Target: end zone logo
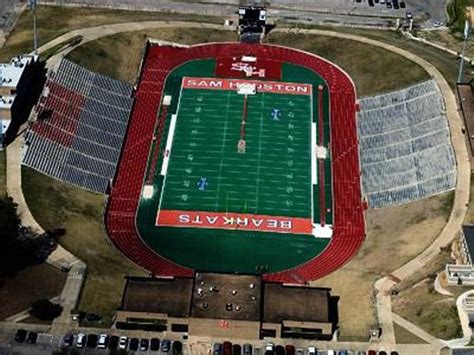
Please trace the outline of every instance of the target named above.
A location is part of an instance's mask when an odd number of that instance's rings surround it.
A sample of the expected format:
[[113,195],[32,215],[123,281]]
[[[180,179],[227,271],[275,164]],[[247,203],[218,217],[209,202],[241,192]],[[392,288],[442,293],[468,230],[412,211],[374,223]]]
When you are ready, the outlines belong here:
[[218,229],[249,230],[267,232],[275,232],[301,234],[312,234],[312,226],[311,219],[259,215],[228,213],[221,213],[189,211],[173,211],[163,210],[158,213],[156,224],[158,226],[192,227],[203,228]]

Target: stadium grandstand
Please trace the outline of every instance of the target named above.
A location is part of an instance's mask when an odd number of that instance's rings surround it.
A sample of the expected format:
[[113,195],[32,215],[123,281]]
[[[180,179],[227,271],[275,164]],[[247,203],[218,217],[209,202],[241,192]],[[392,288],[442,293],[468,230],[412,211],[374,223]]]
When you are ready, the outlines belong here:
[[370,207],[376,208],[405,203],[431,196],[454,189],[456,181],[456,163],[450,139],[450,134],[444,110],[443,99],[434,81],[431,80],[402,90],[360,100],[361,111],[358,116],[358,130],[362,171],[363,190]]
[[88,70],[67,60],[63,59],[54,70],[50,71],[41,97],[35,109],[35,120],[27,133],[23,164],[55,178],[95,192],[105,193],[109,183],[114,175],[133,102],[132,93],[134,88],[126,83],[108,78]]

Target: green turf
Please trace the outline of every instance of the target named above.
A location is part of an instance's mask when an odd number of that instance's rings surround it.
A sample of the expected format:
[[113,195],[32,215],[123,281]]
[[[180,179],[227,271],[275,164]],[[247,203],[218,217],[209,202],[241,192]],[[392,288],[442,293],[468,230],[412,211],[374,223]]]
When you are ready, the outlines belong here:
[[[161,210],[189,210],[249,213],[310,218],[312,206],[317,214],[315,221],[319,220],[319,202],[311,206],[310,135],[311,111],[315,117],[317,109],[317,89],[312,97],[269,93],[259,93],[249,97],[246,131],[246,154],[237,154],[237,145],[240,135],[243,106],[243,97],[234,92],[190,89],[180,90],[182,77],[213,77],[215,63],[212,59],[187,62],[173,71],[168,77],[165,84],[165,93],[172,96],[160,145],[152,148],[164,152],[172,113],[177,113],[177,121],[166,181],[160,175],[163,153],[159,154],[153,182],[155,194],[151,199],[142,199],[139,206],[137,224],[140,235],[147,244],[161,255],[179,264],[201,271],[251,273],[280,271],[295,267],[313,258],[324,250],[330,240],[309,235],[233,230],[166,227],[156,227],[155,222],[162,190],[163,196]],[[315,87],[326,84],[318,75],[306,69],[289,64],[283,64],[282,81],[308,83]],[[327,224],[332,222],[331,170],[330,158],[325,165]],[[324,112],[324,145],[329,146],[329,98],[326,90],[323,96]],[[270,110],[280,108],[283,118],[279,121],[270,120]],[[197,187],[197,181],[202,177],[208,178],[208,188],[201,192]],[[319,187],[314,192],[315,199],[319,199]],[[287,116],[291,109],[293,113],[290,123]]]
[[[310,152],[311,97],[307,95],[299,95],[260,93],[248,97],[248,114],[245,132],[246,150],[245,154],[238,154],[237,145],[240,138],[241,123],[243,114],[244,96],[232,91],[187,89],[182,91],[173,147],[162,200],[161,209],[170,210],[187,210],[247,213],[278,216],[311,217],[311,161]],[[273,108],[279,108],[283,114],[279,121],[272,120],[270,114]],[[197,183],[201,177],[206,177],[208,184],[208,188],[202,191],[197,188]]]

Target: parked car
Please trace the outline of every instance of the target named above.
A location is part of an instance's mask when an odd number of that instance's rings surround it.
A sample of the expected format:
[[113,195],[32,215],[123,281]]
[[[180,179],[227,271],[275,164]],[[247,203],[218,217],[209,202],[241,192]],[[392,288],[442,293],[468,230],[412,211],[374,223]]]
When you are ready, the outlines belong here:
[[171,341],[167,339],[164,339],[161,344],[161,351],[164,352],[169,352],[171,348]]
[[232,355],[241,355],[242,353],[242,347],[238,344],[233,344],[232,349]]
[[173,355],[181,355],[183,350],[183,346],[182,342],[178,341],[174,341],[172,345],[172,351]]
[[68,348],[72,346],[74,339],[74,337],[72,333],[68,333],[63,337],[63,341],[62,343],[63,347],[64,347]]
[[150,342],[150,350],[154,351],[158,351],[160,346],[160,340],[157,338],[152,338]]
[[89,348],[96,348],[97,346],[98,336],[95,334],[89,334],[87,337],[86,346]]
[[285,350],[283,346],[282,345],[279,345],[275,346],[275,354],[278,355],[285,355]]
[[133,351],[137,351],[139,346],[139,340],[136,338],[132,338],[130,341],[129,346],[129,350]]
[[274,353],[274,344],[272,343],[266,343],[265,348],[265,355],[273,355]]
[[109,340],[109,338],[107,334],[100,334],[98,338],[98,346],[96,346],[100,349],[104,349],[107,348]]
[[39,335],[35,332],[29,332],[27,338],[27,343],[30,344],[35,344],[37,340],[38,336]]
[[23,343],[25,340],[27,335],[27,331],[23,329],[18,329],[15,336],[15,341],[19,343]]
[[375,350],[368,350],[368,355],[377,355]]
[[309,346],[307,349],[307,354],[310,355],[317,355],[317,351],[315,347],[313,346]]
[[86,339],[86,335],[84,333],[80,333],[77,335],[76,342],[76,347],[79,348],[83,348],[85,345]]
[[117,349],[119,340],[119,337],[115,335],[114,335],[109,338],[109,343],[108,348],[111,349]]
[[252,355],[252,345],[250,344],[244,344],[243,347],[243,355]]
[[222,353],[222,344],[220,343],[214,343],[213,348],[213,355],[221,355]]
[[149,347],[149,340],[147,339],[141,339],[140,342],[140,351],[147,351]]
[[121,336],[119,339],[119,349],[124,350],[127,348],[128,342],[128,338],[125,336]]
[[285,347],[286,355],[295,355],[295,351],[296,351],[294,346],[290,344],[287,344]]
[[296,354],[299,355],[303,355],[304,353],[303,349],[299,348],[297,349],[296,350]]
[[223,355],[232,355],[232,343],[228,341],[225,341],[223,344]]

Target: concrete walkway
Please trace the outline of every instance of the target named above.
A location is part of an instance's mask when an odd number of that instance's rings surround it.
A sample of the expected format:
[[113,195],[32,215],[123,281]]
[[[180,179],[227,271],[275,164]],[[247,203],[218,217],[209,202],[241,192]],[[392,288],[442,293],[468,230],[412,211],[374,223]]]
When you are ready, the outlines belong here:
[[456,301],[456,305],[458,312],[463,333],[463,337],[462,338],[450,340],[445,342],[448,346],[452,348],[465,346],[469,344],[471,340],[472,336],[472,330],[469,325],[469,317],[464,305],[466,298],[474,295],[474,290],[470,290],[460,295]]
[[[60,245],[51,253],[46,261],[49,264],[61,270],[68,270],[68,274],[59,302],[63,308],[62,315],[53,322],[53,330],[58,328],[64,330],[66,321],[69,328],[70,324],[70,312],[76,307],[79,300],[80,293],[85,276],[86,264],[67,251]],[[24,197],[22,189],[21,164],[22,147],[24,143],[23,135],[20,135],[14,142],[7,147],[7,177],[6,181],[8,194],[17,205],[18,214],[22,224],[38,234],[43,234],[45,231],[37,222],[31,213]]]
[[396,314],[397,313],[392,313],[392,318],[395,323],[404,328],[410,332],[426,342],[426,343],[435,345],[436,343],[440,348],[444,345],[444,342],[432,336],[417,326]]

